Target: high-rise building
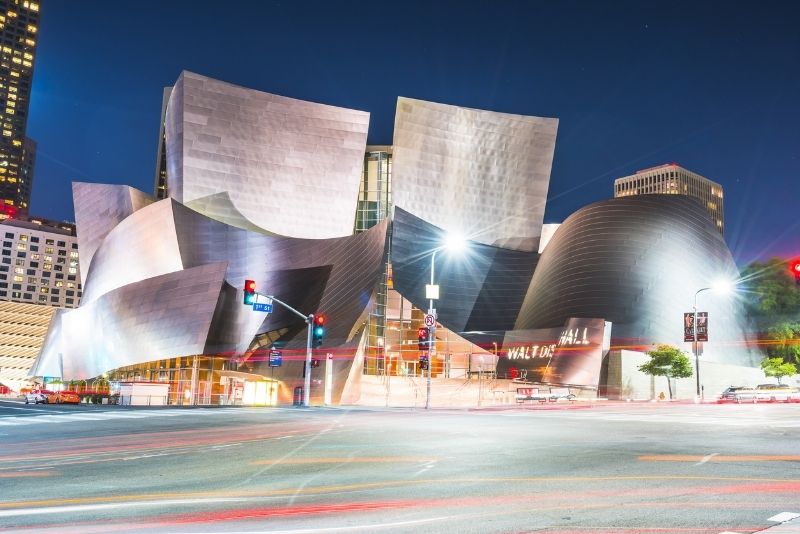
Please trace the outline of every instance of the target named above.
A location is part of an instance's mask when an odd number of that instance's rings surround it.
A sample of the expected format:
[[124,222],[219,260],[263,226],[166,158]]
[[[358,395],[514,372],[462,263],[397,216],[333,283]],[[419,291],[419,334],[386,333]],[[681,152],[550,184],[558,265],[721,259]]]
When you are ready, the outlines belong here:
[[[0,96],[0,121],[1,125],[0,146],[0,218],[12,217],[21,212],[26,213],[29,206],[32,176],[23,172],[26,166],[25,157],[26,130],[39,22],[39,2],[25,0],[0,0]],[[27,163],[31,169],[33,163]]]
[[646,194],[678,194],[692,197],[700,201],[711,217],[720,233],[724,236],[724,220],[723,189],[721,185],[693,172],[681,167],[675,163],[670,163],[638,171],[633,175],[616,179],[614,183],[614,197],[621,197]]
[[167,106],[173,88],[171,86],[163,88],[161,117],[156,162],[154,193],[156,199],[164,199],[168,197],[167,186],[167,169],[166,146],[165,122]]
[[18,219],[8,219],[0,223],[0,327],[0,384],[8,386],[15,391],[28,384],[28,373],[41,348],[52,319],[59,308],[78,308],[82,291],[75,225],[38,218]]

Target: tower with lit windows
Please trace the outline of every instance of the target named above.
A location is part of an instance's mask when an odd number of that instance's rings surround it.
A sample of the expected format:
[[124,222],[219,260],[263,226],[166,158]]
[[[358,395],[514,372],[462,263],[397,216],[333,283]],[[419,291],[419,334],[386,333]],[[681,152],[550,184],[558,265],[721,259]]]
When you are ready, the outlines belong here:
[[26,0],[0,0],[0,78],[0,218],[8,218],[28,211],[32,176],[24,169],[33,169],[33,143],[25,138],[39,22],[39,2]]
[[675,163],[671,163],[638,171],[633,175],[616,179],[614,183],[614,197],[622,197],[646,194],[678,194],[692,197],[699,201],[710,215],[716,228],[724,237],[724,220],[723,189],[721,185],[693,172],[681,167]]

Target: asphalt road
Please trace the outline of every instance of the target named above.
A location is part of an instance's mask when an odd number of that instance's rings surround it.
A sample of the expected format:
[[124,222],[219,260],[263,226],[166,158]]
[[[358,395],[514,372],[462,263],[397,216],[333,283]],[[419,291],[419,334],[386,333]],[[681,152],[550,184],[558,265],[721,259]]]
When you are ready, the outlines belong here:
[[[204,409],[140,409],[111,406],[34,406],[0,400],[0,531],[77,533],[110,532],[402,532],[689,533],[754,532],[779,524],[779,520],[800,512],[800,404],[719,405],[619,404],[567,409],[516,408],[500,410],[461,411],[234,408]],[[800,532],[797,522],[784,523],[782,532]]]

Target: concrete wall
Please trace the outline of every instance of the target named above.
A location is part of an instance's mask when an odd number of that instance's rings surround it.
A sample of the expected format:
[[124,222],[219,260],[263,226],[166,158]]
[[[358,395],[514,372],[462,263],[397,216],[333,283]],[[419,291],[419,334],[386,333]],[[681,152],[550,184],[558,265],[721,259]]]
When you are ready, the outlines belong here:
[[[610,352],[608,358],[608,398],[624,400],[631,399],[656,399],[662,391],[668,399],[669,391],[666,379],[662,377],[652,377],[638,371],[638,366],[649,360],[645,353],[622,350]],[[716,398],[723,390],[732,385],[739,386],[754,386],[765,383],[778,383],[774,378],[766,378],[760,368],[755,368],[703,361],[701,356],[700,367],[701,385],[704,389],[705,400]],[[677,399],[693,399],[696,394],[696,374],[691,377],[673,381],[673,396]],[[798,381],[797,376],[783,382],[794,384]],[[693,369],[695,359],[691,357]]]

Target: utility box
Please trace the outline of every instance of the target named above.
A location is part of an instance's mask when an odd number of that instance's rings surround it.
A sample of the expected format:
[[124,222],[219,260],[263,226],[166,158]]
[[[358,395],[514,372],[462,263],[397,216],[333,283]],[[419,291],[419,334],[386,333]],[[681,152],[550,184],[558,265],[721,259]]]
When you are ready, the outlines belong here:
[[169,384],[153,382],[121,382],[119,385],[119,400],[118,404],[122,405],[153,406],[164,406],[168,404]]

